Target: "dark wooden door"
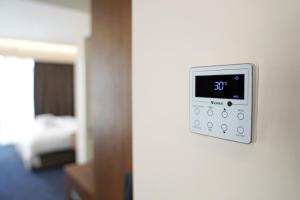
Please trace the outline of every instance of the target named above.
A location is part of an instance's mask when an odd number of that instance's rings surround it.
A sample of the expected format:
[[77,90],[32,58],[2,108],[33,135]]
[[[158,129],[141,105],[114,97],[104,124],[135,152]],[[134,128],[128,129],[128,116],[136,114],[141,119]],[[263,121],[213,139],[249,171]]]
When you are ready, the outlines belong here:
[[132,116],[131,93],[131,0],[92,0],[92,10],[91,65],[89,77],[90,105],[91,130],[94,134],[95,154],[94,168],[97,200],[124,200],[125,190],[125,175],[132,172]]

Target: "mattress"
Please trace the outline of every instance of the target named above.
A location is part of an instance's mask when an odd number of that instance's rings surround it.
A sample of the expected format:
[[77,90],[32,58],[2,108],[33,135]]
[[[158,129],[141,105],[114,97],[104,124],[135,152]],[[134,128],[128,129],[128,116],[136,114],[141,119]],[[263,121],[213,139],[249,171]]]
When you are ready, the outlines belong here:
[[37,117],[31,129],[27,130],[22,134],[26,134],[26,138],[21,141],[17,144],[17,149],[26,167],[30,169],[33,168],[38,168],[42,166],[42,155],[50,155],[57,152],[62,152],[74,149],[71,140],[72,136],[77,132],[77,122],[75,118],[70,116],[59,116],[61,117],[50,115],[42,115]]

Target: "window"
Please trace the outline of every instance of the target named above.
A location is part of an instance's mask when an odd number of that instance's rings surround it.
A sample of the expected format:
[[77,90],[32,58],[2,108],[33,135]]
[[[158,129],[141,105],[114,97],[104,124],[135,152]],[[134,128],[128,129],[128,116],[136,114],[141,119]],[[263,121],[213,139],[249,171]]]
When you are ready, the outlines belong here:
[[31,126],[34,120],[34,60],[30,59],[21,59],[17,58],[0,56],[0,143],[5,144],[10,143],[14,143],[22,139],[26,136],[25,130],[27,130],[29,126]]

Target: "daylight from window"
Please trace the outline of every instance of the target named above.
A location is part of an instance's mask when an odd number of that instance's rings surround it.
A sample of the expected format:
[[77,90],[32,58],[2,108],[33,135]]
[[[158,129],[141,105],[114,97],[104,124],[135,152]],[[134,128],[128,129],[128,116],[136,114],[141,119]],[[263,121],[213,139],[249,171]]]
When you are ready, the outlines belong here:
[[23,139],[24,135],[25,135],[24,131],[33,123],[34,119],[34,90],[34,60],[30,59],[22,59],[11,57],[0,56],[0,143],[3,144],[15,143]]

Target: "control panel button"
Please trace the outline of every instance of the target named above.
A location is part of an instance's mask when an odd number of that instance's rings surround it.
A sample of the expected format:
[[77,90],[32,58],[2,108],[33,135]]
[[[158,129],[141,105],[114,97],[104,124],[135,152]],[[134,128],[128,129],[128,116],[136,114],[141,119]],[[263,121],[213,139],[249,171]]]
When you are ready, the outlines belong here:
[[232,102],[230,101],[228,101],[227,104],[230,108],[232,106]]
[[200,121],[199,120],[195,120],[194,122],[194,126],[195,128],[199,128],[200,126]]
[[207,112],[208,116],[213,116],[213,110],[211,109],[210,108]]
[[225,118],[229,117],[228,116],[228,112],[224,110],[222,113],[222,117]]
[[238,112],[237,117],[239,120],[243,120],[244,118],[244,113],[239,113]]
[[213,127],[213,123],[212,122],[208,122],[207,125],[208,128],[212,128]]
[[244,128],[240,126],[237,128],[237,132],[240,134],[243,134],[244,132]]
[[200,108],[199,107],[195,107],[194,109],[194,113],[197,115],[201,114],[200,113]]
[[221,130],[222,129],[224,133],[228,130],[228,125],[226,124],[222,124],[221,126]]

